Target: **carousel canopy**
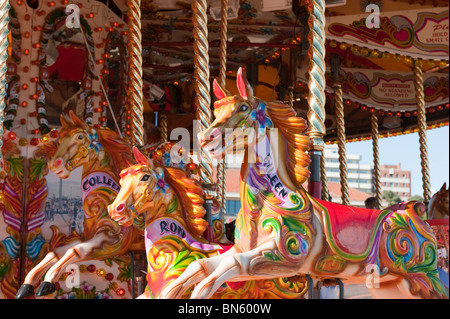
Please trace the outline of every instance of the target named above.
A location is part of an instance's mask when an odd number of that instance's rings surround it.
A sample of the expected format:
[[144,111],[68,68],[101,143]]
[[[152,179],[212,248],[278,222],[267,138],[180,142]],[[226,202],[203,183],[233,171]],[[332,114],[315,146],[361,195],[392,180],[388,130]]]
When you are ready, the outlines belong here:
[[[381,0],[377,1],[361,0],[326,0],[325,59],[327,64],[326,77],[326,142],[333,142],[337,139],[333,86],[336,81],[341,83],[343,92],[346,135],[348,140],[369,138],[371,113],[377,113],[379,121],[379,130],[382,137],[413,132],[417,130],[416,94],[413,69],[416,60],[421,60],[428,128],[448,125],[449,93],[448,0]],[[250,82],[255,88],[255,95],[264,99],[279,99],[287,101],[290,86],[294,91],[294,105],[300,116],[306,116],[308,87],[308,11],[305,7],[305,1],[277,0],[228,0],[227,53],[227,77],[229,90],[233,93],[235,72],[239,67],[244,67]],[[142,22],[143,68],[144,84],[165,89],[165,110],[170,113],[191,112],[192,81],[194,76],[193,21],[192,1],[164,0],[143,0],[141,4]],[[208,0],[208,33],[210,78],[218,77],[220,62],[220,0]],[[125,0],[114,0],[115,10],[125,15],[128,9]],[[169,130],[177,125],[170,123],[169,115]]]

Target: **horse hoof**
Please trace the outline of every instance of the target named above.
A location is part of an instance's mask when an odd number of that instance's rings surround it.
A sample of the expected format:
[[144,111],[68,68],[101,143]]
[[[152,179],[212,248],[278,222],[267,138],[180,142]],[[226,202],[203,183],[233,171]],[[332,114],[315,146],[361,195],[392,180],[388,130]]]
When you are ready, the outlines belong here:
[[56,285],[50,282],[45,282],[45,281],[41,283],[38,288],[35,295],[37,297],[45,296],[50,294],[56,291]]
[[19,289],[15,297],[17,299],[23,299],[34,295],[34,286],[29,284],[23,284]]

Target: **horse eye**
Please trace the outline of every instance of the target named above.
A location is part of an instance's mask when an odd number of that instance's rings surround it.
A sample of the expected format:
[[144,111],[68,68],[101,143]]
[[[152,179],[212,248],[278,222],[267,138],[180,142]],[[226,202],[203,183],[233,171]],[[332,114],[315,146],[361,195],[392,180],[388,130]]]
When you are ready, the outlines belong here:
[[239,111],[242,112],[243,112],[247,111],[248,107],[248,106],[244,104],[240,107]]
[[77,135],[79,136],[77,137],[79,141],[80,140],[83,139],[83,135],[79,134],[81,135]]
[[150,175],[146,174],[141,178],[141,181],[148,181],[150,177]]

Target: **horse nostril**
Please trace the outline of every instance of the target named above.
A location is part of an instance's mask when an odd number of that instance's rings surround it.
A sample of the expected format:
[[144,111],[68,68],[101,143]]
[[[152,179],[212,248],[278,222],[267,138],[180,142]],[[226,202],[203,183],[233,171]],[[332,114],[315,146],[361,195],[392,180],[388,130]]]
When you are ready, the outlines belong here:
[[54,163],[55,166],[57,167],[61,166],[62,162],[62,159],[57,159]]
[[122,212],[125,208],[125,204],[123,203],[119,203],[121,204],[117,205],[116,210],[118,212]]

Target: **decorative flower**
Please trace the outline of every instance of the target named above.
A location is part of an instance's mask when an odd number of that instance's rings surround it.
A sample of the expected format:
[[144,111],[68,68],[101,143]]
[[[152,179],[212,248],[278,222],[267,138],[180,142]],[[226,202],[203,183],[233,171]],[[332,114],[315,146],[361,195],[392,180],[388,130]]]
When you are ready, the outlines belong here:
[[98,136],[96,130],[92,130],[92,134],[88,133],[88,137],[90,141],[89,149],[93,149],[98,153],[103,146],[101,144],[98,140]]
[[94,287],[86,282],[84,283],[79,287],[85,292],[86,293],[87,293],[93,289]]
[[165,193],[168,188],[168,186],[166,182],[165,181],[164,173],[162,169],[160,168],[159,168],[153,173],[155,180],[158,182],[156,182],[154,190],[157,191],[159,190],[160,191],[165,194]]
[[271,120],[266,114],[266,110],[267,110],[266,106],[262,103],[259,103],[259,104],[256,110],[252,110],[251,114],[250,115],[250,119],[254,121],[257,121],[259,125],[259,128],[272,128],[273,124]]
[[171,159],[170,152],[167,152],[162,155],[162,162],[164,166],[169,167],[171,164]]

